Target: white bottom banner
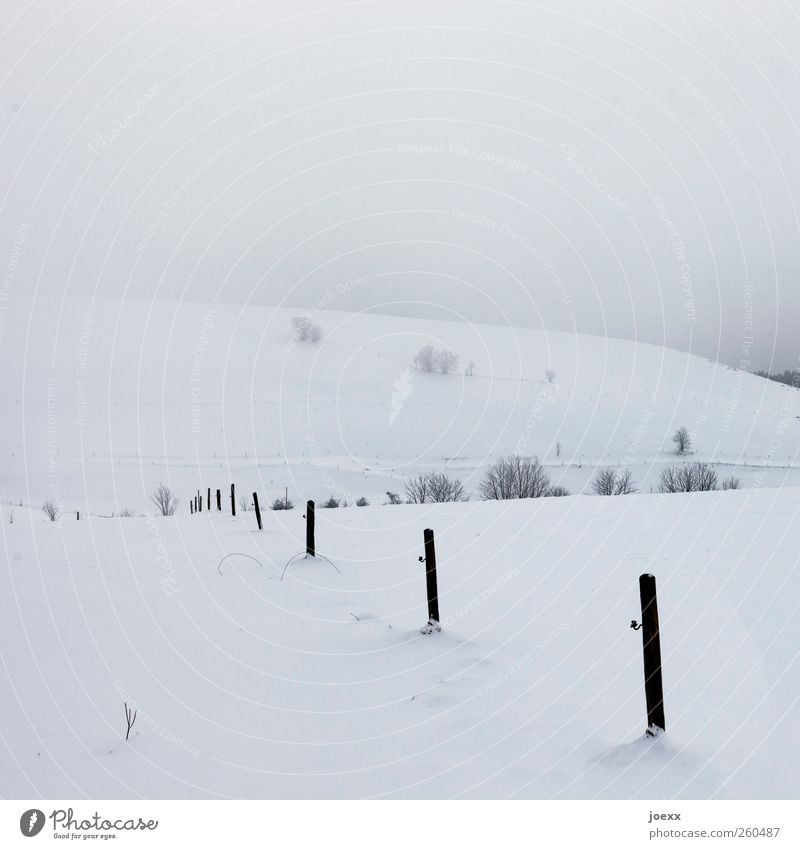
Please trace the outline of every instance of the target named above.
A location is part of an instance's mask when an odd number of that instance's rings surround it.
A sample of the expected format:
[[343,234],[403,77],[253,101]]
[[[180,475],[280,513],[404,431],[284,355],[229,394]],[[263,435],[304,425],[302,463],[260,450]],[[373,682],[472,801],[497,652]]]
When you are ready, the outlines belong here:
[[114,841],[114,846],[159,847],[213,846],[238,847],[374,847],[394,849],[425,846],[488,847],[613,847],[623,849],[650,846],[726,846],[800,847],[800,805],[793,801],[652,802],[608,801],[443,801],[362,802],[358,801],[45,801],[30,800],[18,802],[0,801],[0,846],[36,846],[36,842]]

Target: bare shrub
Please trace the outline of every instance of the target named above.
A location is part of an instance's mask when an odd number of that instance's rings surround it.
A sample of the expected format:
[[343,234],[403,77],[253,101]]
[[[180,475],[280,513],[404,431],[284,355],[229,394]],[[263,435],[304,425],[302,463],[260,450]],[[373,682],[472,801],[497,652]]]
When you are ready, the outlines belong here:
[[545,494],[546,497],[561,497],[568,496],[572,493],[565,487],[560,485],[555,485],[550,487],[548,491]]
[[241,512],[247,512],[251,511],[252,507],[252,503],[247,496],[240,496],[238,504]]
[[738,490],[742,488],[742,484],[740,479],[732,475],[727,478],[723,480],[721,486],[722,490]]
[[161,516],[173,516],[178,504],[178,500],[174,498],[170,487],[160,482],[151,499]]
[[437,353],[433,346],[429,344],[422,347],[417,353],[414,358],[414,366],[419,370],[427,372],[433,372],[436,365]]
[[706,463],[698,462],[692,465],[692,476],[694,480],[694,491],[713,491],[718,489],[718,480],[716,472],[709,466]]
[[42,504],[42,510],[50,521],[54,522],[58,521],[61,515],[60,506],[50,499]]
[[366,497],[362,496],[356,500],[356,506],[362,507],[367,506],[369,506],[369,501]]
[[605,496],[609,496],[614,494],[614,489],[616,481],[616,470],[606,467],[600,467],[597,471],[591,485],[592,490],[594,494]]
[[13,524],[14,522],[14,512],[13,508],[10,507],[6,512],[7,520],[9,524]]
[[430,500],[435,503],[456,502],[466,501],[468,497],[460,480],[449,477],[443,473],[431,473],[428,477],[428,483],[430,495]]
[[663,493],[692,492],[701,491],[712,491],[718,488],[717,476],[713,469],[705,463],[698,462],[679,466],[669,466],[662,470],[658,486],[658,492]]
[[550,488],[550,479],[537,457],[511,456],[499,459],[487,469],[479,487],[483,500],[529,498],[544,497]]
[[331,495],[321,506],[324,508],[332,509],[340,507],[340,500]]
[[451,350],[447,349],[443,349],[436,353],[435,361],[436,367],[440,373],[447,375],[457,370],[459,363],[459,358],[457,354]]
[[401,496],[397,493],[389,491],[386,492],[387,499],[386,503],[392,505],[398,505],[403,503]]
[[675,453],[681,455],[687,453],[691,447],[691,437],[687,428],[682,426],[673,434],[672,441],[675,445]]
[[118,515],[122,518],[126,518],[133,517],[134,513],[131,509],[127,507],[120,508]]
[[429,494],[428,475],[419,475],[418,477],[407,480],[405,487],[406,501],[409,503],[420,504],[427,503]]
[[411,503],[438,503],[466,501],[468,497],[461,481],[449,477],[443,473],[428,473],[409,480],[406,485],[406,502]]
[[629,469],[618,470],[606,467],[601,467],[597,472],[591,484],[593,492],[598,495],[609,496],[630,494],[635,492],[635,486],[632,479],[632,475]]

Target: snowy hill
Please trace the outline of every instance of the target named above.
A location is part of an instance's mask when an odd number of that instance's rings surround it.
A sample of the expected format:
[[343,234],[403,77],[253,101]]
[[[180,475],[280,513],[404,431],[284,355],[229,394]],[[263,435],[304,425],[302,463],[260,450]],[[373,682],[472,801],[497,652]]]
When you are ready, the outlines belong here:
[[[8,697],[0,701],[0,795],[33,798],[158,796],[333,797],[797,797],[800,755],[791,721],[800,683],[796,540],[800,490],[774,487],[795,480],[799,429],[796,391],[685,354],[617,340],[330,312],[316,314],[325,334],[316,346],[290,341],[291,310],[76,301],[10,302],[0,349],[2,552],[0,559],[0,640]],[[402,490],[407,475],[446,467],[473,491],[487,460],[516,451],[540,455],[555,481],[581,492],[600,462],[631,466],[642,495],[382,507],[385,490]],[[296,499],[367,495],[371,506],[318,511],[318,560],[290,559],[303,549],[303,511],[266,512],[260,533],[252,512],[187,514],[192,491],[227,487],[233,480],[243,494]],[[640,636],[628,624],[639,616],[637,576],[647,570],[659,581],[668,734],[646,741]],[[672,454],[671,435],[679,424],[692,429],[697,456],[735,470],[749,490],[665,496],[644,493]],[[436,530],[443,633],[424,637],[425,607],[422,530]],[[415,351],[427,343],[454,349],[475,374],[429,374],[409,369]],[[104,518],[126,507],[141,514],[158,480],[168,481],[182,501],[176,517]],[[48,497],[63,505],[63,520],[50,524],[38,507]],[[139,709],[132,737],[124,741],[124,702]]]
[[[585,490],[597,463],[626,464],[643,492],[652,487],[663,464],[672,461],[671,433],[682,424],[692,431],[697,457],[720,463],[752,486],[799,484],[800,392],[687,354],[633,342],[560,333],[323,311],[313,315],[325,332],[320,344],[293,343],[289,322],[300,310],[182,304],[11,298],[0,345],[0,438],[4,453],[0,499],[36,505],[54,494],[66,507],[102,514],[143,507],[158,480],[168,480],[183,499],[194,490],[237,483],[245,493],[257,490],[271,499],[288,490],[294,499],[337,497],[381,499],[387,489],[402,491],[405,478],[422,470],[447,468],[474,492],[487,459],[516,451],[540,456],[555,480],[577,493]],[[456,350],[464,366],[474,361],[474,376],[427,374],[410,368],[415,352],[425,344]],[[556,372],[552,384],[544,377],[547,368]]]
[[[303,548],[301,511],[267,514],[264,532],[257,533],[252,512],[232,518],[224,514],[48,523],[39,512],[17,511],[14,524],[2,523],[3,563],[0,569],[0,636],[7,696],[0,706],[4,745],[0,751],[0,793],[5,797],[481,797],[796,798],[800,787],[800,748],[793,724],[800,677],[796,534],[800,497],[796,489],[668,495],[319,510],[318,549],[331,560],[296,560],[280,579],[288,559]],[[628,626],[639,614],[637,575],[653,571],[659,582],[667,735],[646,740],[641,637]],[[425,605],[422,528],[437,531],[442,633],[424,637]],[[125,742],[124,703],[140,711],[130,741]]]

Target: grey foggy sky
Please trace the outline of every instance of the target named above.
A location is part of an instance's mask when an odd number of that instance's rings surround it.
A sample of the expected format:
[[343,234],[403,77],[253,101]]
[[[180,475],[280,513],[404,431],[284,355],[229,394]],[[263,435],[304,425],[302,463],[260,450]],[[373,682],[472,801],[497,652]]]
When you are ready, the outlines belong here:
[[800,9],[785,2],[531,2],[262,2],[206,0],[180,3],[7,2],[0,44],[0,255],[4,268],[0,296],[8,300],[35,291],[99,295],[363,309],[609,334],[681,348],[739,366],[742,346],[753,333],[751,368],[784,369],[798,364],[798,188],[800,184]]

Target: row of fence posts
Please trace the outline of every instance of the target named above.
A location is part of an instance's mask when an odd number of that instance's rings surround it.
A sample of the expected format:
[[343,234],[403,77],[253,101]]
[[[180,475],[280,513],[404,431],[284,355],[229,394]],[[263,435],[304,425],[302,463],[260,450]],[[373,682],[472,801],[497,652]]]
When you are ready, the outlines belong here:
[[[198,489],[196,494],[189,501],[190,514],[199,513],[203,512],[204,497]],[[212,496],[212,490],[208,486],[205,503],[207,511],[211,512]],[[216,508],[219,513],[222,509],[221,490],[216,488]],[[231,505],[232,515],[235,515],[235,486],[231,483]]]
[[[644,674],[647,717],[647,736],[657,736],[666,729],[664,706],[659,623],[655,575],[642,574],[639,578],[641,613],[641,623],[631,622],[631,628],[642,631]],[[429,634],[441,631],[438,592],[436,555],[434,533],[433,529],[425,529],[423,533],[424,555],[419,557],[419,561],[425,563],[428,620],[420,633]],[[315,517],[315,501],[308,500],[306,506],[306,557],[316,558]],[[190,513],[203,512],[203,497],[199,489],[190,504]],[[253,492],[253,501],[258,529],[263,529],[261,512],[257,493]],[[231,514],[236,516],[235,486],[232,482],[230,490]],[[216,489],[216,510],[221,513],[221,490]],[[211,510],[211,489],[208,487],[206,505]]]

